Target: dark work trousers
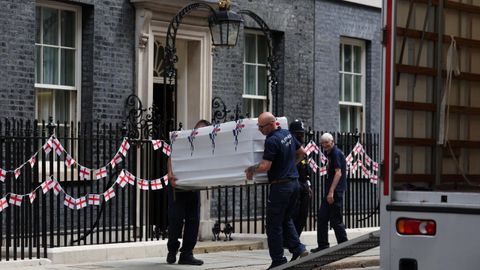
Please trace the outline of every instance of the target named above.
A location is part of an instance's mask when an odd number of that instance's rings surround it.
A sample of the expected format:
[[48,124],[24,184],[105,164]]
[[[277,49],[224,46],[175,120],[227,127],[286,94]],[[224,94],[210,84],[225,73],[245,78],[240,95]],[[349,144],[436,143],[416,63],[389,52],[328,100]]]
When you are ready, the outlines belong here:
[[299,236],[300,236],[304,228],[305,228],[306,222],[308,215],[310,202],[311,200],[309,192],[309,187],[307,183],[303,183],[299,182],[300,186],[299,196],[297,200],[295,212],[292,215],[292,220],[293,218],[294,225]]
[[299,238],[294,226],[291,216],[295,208],[295,205],[298,194],[299,185],[296,179],[286,183],[272,184],[270,186],[270,191],[267,203],[266,222],[266,231],[270,257],[274,263],[282,264],[286,262],[283,247],[287,247],[291,253],[299,254],[305,250],[305,246],[299,242]]
[[193,256],[193,250],[197,241],[200,218],[200,191],[177,191],[175,194],[175,201],[173,195],[173,188],[169,187],[168,190],[168,243],[167,242],[168,251],[176,254],[181,243],[177,240],[182,236],[182,230],[183,228],[182,247],[180,250],[182,257],[188,257]]
[[325,196],[323,199],[318,213],[317,230],[317,239],[318,247],[322,249],[329,247],[328,234],[328,222],[330,222],[330,225],[334,230],[337,241],[337,243],[341,243],[348,240],[347,236],[343,222],[343,192],[334,192],[334,200],[333,204],[328,204]]

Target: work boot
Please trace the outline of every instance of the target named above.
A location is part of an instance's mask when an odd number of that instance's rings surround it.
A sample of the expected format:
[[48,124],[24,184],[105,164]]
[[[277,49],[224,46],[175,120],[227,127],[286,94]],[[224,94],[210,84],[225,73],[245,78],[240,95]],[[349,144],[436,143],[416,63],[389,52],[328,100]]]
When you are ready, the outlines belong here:
[[201,260],[194,258],[193,256],[185,257],[180,256],[178,263],[178,264],[185,265],[203,265],[204,262]]
[[168,264],[172,264],[176,262],[176,254],[178,253],[174,252],[168,252],[166,260]]
[[292,257],[290,261],[293,261],[297,259],[298,258],[302,258],[308,255],[309,253],[308,251],[304,250],[303,252],[297,253],[293,253]]

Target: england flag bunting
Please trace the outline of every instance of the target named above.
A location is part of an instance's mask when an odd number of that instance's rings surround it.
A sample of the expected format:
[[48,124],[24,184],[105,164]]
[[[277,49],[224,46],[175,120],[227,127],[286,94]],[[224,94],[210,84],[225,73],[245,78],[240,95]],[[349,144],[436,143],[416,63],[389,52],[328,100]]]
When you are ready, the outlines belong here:
[[0,212],[1,212],[8,207],[8,203],[5,197],[4,197],[0,199]]
[[324,166],[320,168],[320,176],[323,176],[327,174],[327,168],[328,167]]
[[165,175],[163,178],[165,186],[168,186],[169,182],[168,177],[168,175]]
[[102,178],[105,178],[107,176],[107,172],[106,167],[103,167],[95,171],[95,179],[98,180]]
[[133,186],[135,183],[135,176],[129,172],[127,171],[125,171],[125,175],[127,179],[127,182],[131,185]]
[[372,169],[375,171],[378,171],[379,167],[379,164],[377,162],[373,161],[372,165]]
[[110,187],[108,190],[103,193],[103,198],[104,196],[105,202],[106,202],[114,197],[115,197],[115,193],[113,187]]
[[354,148],[353,151],[355,154],[355,156],[363,154],[364,152],[363,146],[358,142],[357,143]]
[[18,179],[21,174],[21,168],[24,166],[20,166],[22,167],[17,168],[14,172],[15,179]]
[[351,153],[346,157],[346,160],[347,166],[351,167],[349,166],[351,166],[353,161],[353,157]]
[[119,151],[125,158],[126,156],[126,155],[130,147],[130,144],[129,144],[127,139],[125,138],[122,143],[120,147]]
[[375,184],[379,183],[378,182],[378,176],[374,174],[372,174],[370,179],[370,183]]
[[364,160],[366,165],[370,166],[372,161],[370,157],[366,154],[364,156]]
[[49,179],[45,181],[41,184],[41,187],[44,195],[46,193],[51,189],[52,189],[54,185],[54,181],[51,179]]
[[121,162],[122,162],[122,158],[121,157],[117,152],[114,157],[110,162],[110,163],[113,169],[114,167],[115,169],[115,166]]
[[71,209],[75,209],[76,207],[76,199],[71,197],[70,195],[66,194],[65,193],[64,204],[64,205]]
[[163,188],[162,184],[161,179],[155,179],[150,182],[151,188],[153,190],[159,190]]
[[358,167],[358,161],[354,163],[351,167],[351,172],[354,173],[357,171]]
[[65,165],[68,167],[70,167],[77,162],[71,157],[71,156],[67,154],[66,157],[65,161]]
[[46,155],[48,155],[52,150],[52,146],[51,139],[50,137],[44,145],[43,144],[43,149]]
[[87,205],[87,200],[85,196],[83,196],[81,197],[77,199],[76,199],[75,203],[77,211],[79,209],[85,208]]
[[157,149],[161,148],[162,144],[162,141],[160,140],[151,140],[152,145],[154,150],[159,150]]
[[327,164],[328,160],[326,156],[324,154],[320,152],[320,157],[322,164]]
[[80,176],[80,180],[87,180],[89,179],[91,174],[91,170],[85,167],[81,166],[80,167],[79,174]]
[[0,168],[0,181],[3,182],[5,181],[7,171]]
[[170,156],[171,154],[171,149],[170,145],[165,142],[163,144],[163,150],[162,150],[165,155]]
[[32,203],[33,203],[36,198],[36,190],[33,190],[32,192],[28,194],[28,196],[31,204]]
[[58,156],[62,156],[61,155],[63,152],[63,148],[60,142],[57,138],[54,138],[50,141],[53,143],[51,143],[53,148]]
[[115,182],[121,187],[124,188],[125,186],[128,182],[128,180],[125,174],[124,170],[123,169],[117,178]]
[[35,153],[28,161],[31,167],[32,168],[33,168],[36,162],[36,157],[37,153]]
[[319,149],[317,145],[316,145],[314,141],[310,141],[305,147],[305,151],[307,156],[311,155],[310,154],[310,153],[315,152],[317,154],[319,153]]
[[99,194],[88,194],[88,204],[91,205],[100,205],[101,203],[101,198]]
[[138,179],[137,182],[137,186],[142,190],[149,190],[149,182],[146,180],[142,179]]
[[63,190],[61,186],[58,182],[55,181],[52,188],[54,192],[54,194],[57,196],[62,190],[63,192]]
[[17,194],[11,193],[9,199],[9,204],[19,206],[21,206],[23,199],[23,195],[19,195]]
[[368,170],[365,166],[362,166],[362,173],[363,177],[368,178],[370,178],[370,174]]
[[308,161],[308,163],[310,167],[313,171],[315,174],[316,172],[317,174],[318,166],[315,161],[315,159],[314,161],[311,157]]

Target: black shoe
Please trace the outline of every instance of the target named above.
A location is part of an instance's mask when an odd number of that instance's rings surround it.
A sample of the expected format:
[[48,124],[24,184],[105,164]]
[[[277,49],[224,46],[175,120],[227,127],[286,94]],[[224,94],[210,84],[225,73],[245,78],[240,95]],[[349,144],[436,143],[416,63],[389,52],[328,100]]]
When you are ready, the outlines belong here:
[[316,247],[318,248],[311,249],[310,252],[315,253],[328,248],[330,247]]
[[204,262],[201,260],[197,259],[192,256],[188,258],[184,258],[180,257],[178,263],[178,264],[185,265],[203,265]]
[[295,253],[293,254],[291,260],[289,261],[293,261],[297,259],[298,258],[302,258],[308,255],[309,253],[308,251],[304,250],[304,251],[299,253]]
[[176,262],[176,252],[170,252],[167,254],[167,258],[166,260],[168,264],[172,264]]
[[271,269],[284,264],[287,263],[287,259],[286,261],[285,257],[283,261],[275,261],[271,263],[271,265],[267,268],[268,269],[266,270]]

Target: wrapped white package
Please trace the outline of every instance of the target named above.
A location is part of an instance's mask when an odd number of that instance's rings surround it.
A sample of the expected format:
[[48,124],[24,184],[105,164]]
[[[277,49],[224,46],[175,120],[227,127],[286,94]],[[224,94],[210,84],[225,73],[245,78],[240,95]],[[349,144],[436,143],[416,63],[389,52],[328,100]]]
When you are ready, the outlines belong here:
[[[257,124],[257,118],[253,119],[243,119],[205,127],[194,130],[188,130],[171,132],[170,136],[172,143],[172,150],[171,159],[173,172],[177,179],[177,185],[180,188],[191,189],[198,189],[208,187],[241,185],[253,183],[253,181],[246,181],[244,170],[248,167],[261,161],[263,154],[265,136],[259,132]],[[288,129],[287,119],[284,117],[279,117],[276,124],[282,128]],[[266,174],[257,174],[253,180],[258,183],[267,182],[267,178]]]

